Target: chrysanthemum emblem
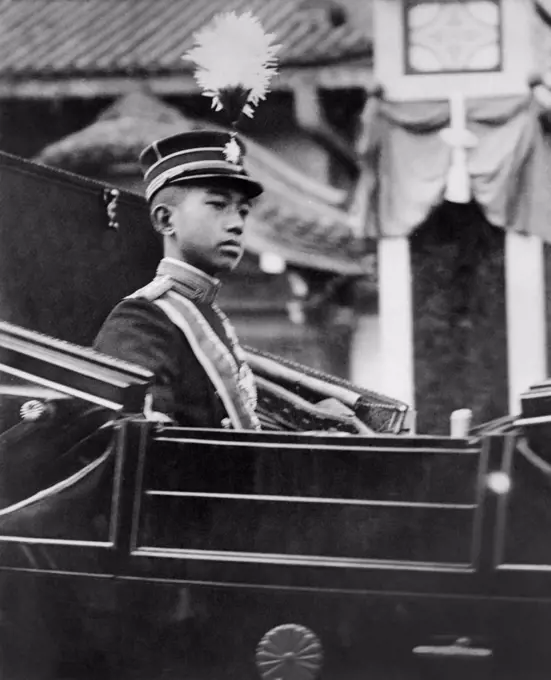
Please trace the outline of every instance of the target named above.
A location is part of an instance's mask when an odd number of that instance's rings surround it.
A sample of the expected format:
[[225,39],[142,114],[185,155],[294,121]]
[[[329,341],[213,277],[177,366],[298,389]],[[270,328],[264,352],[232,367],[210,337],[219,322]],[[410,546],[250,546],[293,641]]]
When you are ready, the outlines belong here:
[[242,165],[242,154],[241,149],[238,143],[234,137],[231,140],[227,142],[225,146],[223,151],[225,159],[229,162],[236,165]]

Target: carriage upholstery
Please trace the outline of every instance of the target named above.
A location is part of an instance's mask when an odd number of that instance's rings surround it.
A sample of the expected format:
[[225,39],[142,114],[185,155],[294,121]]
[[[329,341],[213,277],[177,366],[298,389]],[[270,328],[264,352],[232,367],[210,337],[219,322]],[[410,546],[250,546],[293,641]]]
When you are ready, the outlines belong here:
[[99,182],[27,161],[4,153],[0,153],[0,307],[0,319],[53,337],[82,345],[90,345],[109,312],[122,298],[144,285],[153,277],[161,254],[161,245],[150,226],[147,208],[143,198],[129,192],[112,190]]

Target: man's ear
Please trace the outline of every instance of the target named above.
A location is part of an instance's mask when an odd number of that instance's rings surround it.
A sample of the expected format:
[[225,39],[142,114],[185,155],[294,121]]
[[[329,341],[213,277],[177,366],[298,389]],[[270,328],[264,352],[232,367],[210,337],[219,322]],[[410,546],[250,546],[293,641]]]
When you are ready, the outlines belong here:
[[174,233],[174,226],[172,220],[172,210],[166,204],[157,204],[151,211],[151,218],[154,229],[160,234],[166,236]]

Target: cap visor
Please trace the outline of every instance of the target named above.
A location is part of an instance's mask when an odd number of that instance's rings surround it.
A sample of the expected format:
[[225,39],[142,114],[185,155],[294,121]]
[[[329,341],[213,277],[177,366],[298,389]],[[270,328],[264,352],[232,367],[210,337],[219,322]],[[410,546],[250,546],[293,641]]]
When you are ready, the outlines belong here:
[[225,185],[234,186],[240,190],[244,191],[248,197],[253,198],[263,193],[264,189],[262,184],[242,175],[235,174],[205,173],[203,174],[193,175],[183,178],[176,178],[167,184],[200,184],[205,180],[213,180],[213,183]]

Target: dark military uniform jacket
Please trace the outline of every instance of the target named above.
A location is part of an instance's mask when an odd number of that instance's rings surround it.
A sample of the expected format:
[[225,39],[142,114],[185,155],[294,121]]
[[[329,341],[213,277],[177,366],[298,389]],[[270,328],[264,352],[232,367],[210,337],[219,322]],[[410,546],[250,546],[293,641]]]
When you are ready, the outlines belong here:
[[200,270],[172,258],[164,258],[160,263],[155,280],[118,304],[106,320],[96,339],[95,348],[101,352],[139,365],[151,371],[156,376],[150,391],[153,410],[164,413],[183,426],[203,428],[231,427],[257,430],[259,426],[255,413],[256,397],[253,377],[230,323],[215,302],[220,283]]

